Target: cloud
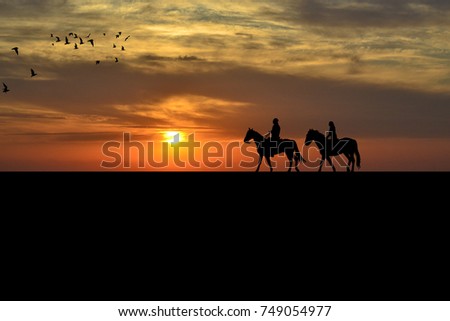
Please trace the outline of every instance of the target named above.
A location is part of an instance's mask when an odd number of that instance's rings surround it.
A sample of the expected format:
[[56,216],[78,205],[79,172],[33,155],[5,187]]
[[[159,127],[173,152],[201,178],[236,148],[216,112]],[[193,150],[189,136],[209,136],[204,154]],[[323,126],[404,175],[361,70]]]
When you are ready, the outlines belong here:
[[32,139],[39,140],[44,137],[46,141],[50,141],[77,142],[75,141],[85,142],[94,141],[92,142],[101,141],[107,141],[113,139],[120,139],[123,134],[124,133],[116,131],[118,132],[26,132],[10,134],[8,135],[13,136],[28,136]]
[[245,38],[251,39],[253,38],[253,34],[240,32],[236,32],[238,33],[235,33],[235,35],[244,37]]
[[202,61],[205,59],[202,59],[196,56],[192,55],[187,55],[175,57],[162,56],[151,54],[144,54],[146,55],[142,55],[137,58],[136,57],[136,61],[147,61],[151,62],[156,61]]
[[29,113],[17,112],[0,112],[0,118],[5,118],[10,119],[8,118],[17,119],[44,119],[63,120],[67,118],[63,116],[57,116],[46,114]]
[[203,1],[203,3],[192,5],[194,4],[182,5],[181,4],[165,7],[162,11],[162,15],[167,16],[173,16],[185,19],[188,23],[207,23],[219,25],[227,25],[251,28],[277,30],[285,30],[290,29],[290,27],[266,19],[262,16],[258,16],[256,11],[252,10],[253,8],[257,8],[252,1],[248,2],[246,6],[241,6],[237,5],[233,7],[214,6],[211,1]]
[[0,0],[0,17],[28,17],[32,16],[36,17],[41,14],[46,14],[57,12],[62,8],[67,8],[69,1],[67,0],[41,0],[37,1],[31,0],[18,0],[12,1],[4,0]]
[[[95,65],[81,64],[59,65],[59,72],[70,76],[63,79],[35,82],[24,80],[15,80],[15,88],[20,94],[9,95],[0,102],[0,106],[7,104],[15,107],[30,106],[52,113],[56,113],[57,117],[68,117],[67,121],[78,126],[118,128],[129,127],[153,127],[157,128],[172,127],[213,128],[228,135],[241,135],[242,130],[249,127],[259,128],[264,131],[269,129],[271,119],[275,116],[279,117],[283,126],[283,135],[302,136],[308,128],[313,127],[324,130],[328,121],[333,118],[341,131],[360,137],[450,137],[450,129],[447,121],[450,117],[450,96],[444,93],[422,92],[415,90],[363,83],[359,82],[277,74],[246,67],[226,65],[195,73],[149,73],[144,70],[121,67],[117,70],[114,64],[98,70]],[[347,62],[358,65],[363,60],[358,56],[349,56]]]
[[319,0],[291,0],[283,14],[283,15],[292,20],[302,25],[321,26],[348,27],[371,27],[382,28],[403,27],[423,25],[449,25],[450,4],[438,0],[432,1],[419,0],[413,1],[370,0],[362,1],[356,1],[352,0],[342,1],[333,0],[329,1]]
[[248,42],[243,45],[243,48],[249,50],[261,50],[265,48],[265,45],[261,43],[255,42]]
[[[144,1],[45,1],[39,4],[13,5],[16,9],[26,7],[30,10],[35,6],[49,7],[30,21],[28,15],[5,17],[5,24],[11,26],[0,40],[0,45],[8,48],[14,44],[20,47],[23,54],[16,60],[5,52],[0,52],[0,65],[5,59],[28,68],[25,63],[40,66],[44,63],[53,64],[57,62],[93,62],[98,59],[111,64],[117,54],[121,64],[127,64],[145,69],[149,72],[198,72],[210,68],[212,63],[227,63],[284,73],[316,73],[333,78],[357,74],[361,81],[376,82],[383,78],[394,84],[406,80],[417,86],[435,89],[438,85],[443,91],[442,79],[446,78],[437,71],[448,63],[448,54],[445,50],[448,33],[445,28],[424,29],[419,23],[394,32],[385,27],[373,28],[376,24],[369,21],[402,12],[407,16],[412,12],[423,16],[437,14],[446,14],[448,5],[441,1],[404,3],[383,1],[296,1],[286,0],[277,2],[263,1],[256,4],[250,0],[226,5],[204,0],[193,3],[186,1],[152,2],[150,6]],[[91,32],[96,41],[96,48],[83,47],[75,52],[72,47],[59,44],[51,46],[50,33],[64,35],[71,31],[86,35]],[[114,34],[119,30],[132,35],[124,52],[113,51]],[[364,67],[344,59],[334,59],[336,55],[356,55],[364,57]],[[20,77],[18,69],[11,73],[11,66],[0,69],[2,77]],[[171,61],[186,62],[195,62],[195,67],[188,64],[172,64]],[[410,77],[409,70],[425,76],[421,77]],[[395,69],[391,68],[391,62],[398,63]],[[373,68],[381,71],[372,75]],[[382,26],[392,26],[390,21]],[[316,15],[325,16],[315,20]],[[387,78],[384,73],[390,73]]]
[[203,60],[201,59],[196,56],[191,56],[185,55],[183,56],[178,56],[176,59],[176,60],[181,61],[194,61]]
[[214,48],[215,50],[223,48],[226,48],[227,44],[227,38],[223,35],[200,33],[192,33],[192,34],[180,36],[175,37],[175,40],[180,43],[184,46],[188,48]]
[[[144,1],[36,1],[8,2],[0,0],[0,14],[10,28],[2,32],[0,59],[0,82],[6,81],[12,92],[0,96],[0,115],[12,122],[9,127],[28,133],[33,132],[23,124],[27,121],[47,132],[74,132],[73,127],[102,127],[107,133],[127,127],[138,129],[167,128],[175,126],[194,129],[209,128],[236,136],[250,126],[267,130],[273,117],[278,114],[283,123],[283,134],[302,136],[309,127],[324,128],[329,119],[334,119],[340,127],[358,136],[377,137],[399,136],[410,137],[449,137],[448,120],[448,74],[447,29],[435,27],[448,24],[442,19],[448,15],[450,5],[443,1],[314,1],[302,0],[264,1],[255,6],[253,0],[224,5],[213,1],[175,1],[169,5],[161,2],[149,4]],[[51,46],[50,32],[63,34],[70,31],[86,34],[92,31],[99,45],[94,48],[84,47],[76,52],[67,46]],[[109,41],[119,29],[132,35],[117,65],[113,61],[115,53]],[[18,43],[22,51],[17,58],[9,51],[13,43]],[[29,77],[29,69],[33,65],[40,75],[32,81]],[[61,117],[61,127],[48,130],[47,126],[55,126],[53,117]],[[6,112],[4,108],[14,108],[14,113]],[[103,61],[97,67],[94,63],[98,58]]]

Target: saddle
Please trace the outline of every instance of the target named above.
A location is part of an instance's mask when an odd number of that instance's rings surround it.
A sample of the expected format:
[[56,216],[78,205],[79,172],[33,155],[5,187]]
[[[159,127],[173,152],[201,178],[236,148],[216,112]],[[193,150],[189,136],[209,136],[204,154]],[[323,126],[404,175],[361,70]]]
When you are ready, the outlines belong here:
[[330,154],[331,155],[338,155],[338,153],[341,149],[343,147],[343,143],[344,141],[341,142],[341,139],[337,139],[337,140],[332,142],[335,144],[331,145],[331,140],[329,139],[328,138],[326,142],[327,146],[326,147]]
[[263,148],[266,149],[266,148],[270,150],[270,156],[272,157],[280,153],[279,147],[280,147],[281,142],[285,141],[283,140],[285,139],[273,140],[269,138],[266,138],[263,142]]

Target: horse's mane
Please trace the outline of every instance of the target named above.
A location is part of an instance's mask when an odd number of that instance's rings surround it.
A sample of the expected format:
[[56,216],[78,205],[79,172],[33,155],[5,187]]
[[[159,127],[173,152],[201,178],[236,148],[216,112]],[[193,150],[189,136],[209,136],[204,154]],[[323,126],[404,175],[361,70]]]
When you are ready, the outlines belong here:
[[315,132],[314,133],[319,135],[319,134],[325,137],[325,135],[319,131],[314,129],[310,129],[309,131],[311,132]]
[[262,137],[265,137],[257,131],[252,128],[249,129],[254,132],[256,134]]
[[252,128],[252,130],[256,133],[260,135],[263,135],[260,133],[256,130]]

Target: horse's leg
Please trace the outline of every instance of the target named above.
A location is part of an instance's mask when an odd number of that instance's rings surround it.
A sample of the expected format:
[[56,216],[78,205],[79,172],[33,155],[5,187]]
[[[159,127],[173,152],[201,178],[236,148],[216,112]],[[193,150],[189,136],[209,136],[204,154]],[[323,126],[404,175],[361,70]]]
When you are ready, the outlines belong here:
[[274,171],[273,170],[270,159],[270,155],[265,155],[266,161],[270,168],[270,172]]
[[291,172],[293,163],[293,153],[291,154],[290,150],[288,150],[284,152],[286,153],[285,154],[289,161],[289,165],[288,172]]
[[299,172],[298,166],[298,162],[299,162],[294,150],[293,149],[291,154],[291,152],[287,153],[286,154],[290,162],[289,168],[288,172],[291,172],[293,165],[293,159],[295,159],[295,165],[294,167],[297,172]]
[[258,172],[260,168],[260,166],[262,162],[263,155],[261,153],[260,156],[257,167],[256,172]]
[[350,172],[350,166],[352,163],[352,158],[351,154],[347,154],[349,153],[345,154],[343,154],[347,157],[348,161],[348,164],[346,168],[347,172]]
[[321,172],[322,171],[322,167],[324,162],[324,156],[322,156],[322,160],[321,158],[319,169],[318,172]]
[[328,155],[327,158],[326,158],[329,164],[332,166],[333,172],[336,172],[336,168],[334,166],[330,157]]
[[295,169],[297,172],[299,171],[298,166],[298,159],[294,151],[295,150],[290,150],[285,152],[286,155],[289,160],[289,167],[288,172],[291,172],[293,165],[293,161],[295,158]]
[[292,169],[293,159],[292,157],[288,157],[289,161],[289,165],[288,172],[291,172]]
[[350,161],[352,164],[351,171],[354,172],[355,162],[355,158],[353,154],[350,154]]

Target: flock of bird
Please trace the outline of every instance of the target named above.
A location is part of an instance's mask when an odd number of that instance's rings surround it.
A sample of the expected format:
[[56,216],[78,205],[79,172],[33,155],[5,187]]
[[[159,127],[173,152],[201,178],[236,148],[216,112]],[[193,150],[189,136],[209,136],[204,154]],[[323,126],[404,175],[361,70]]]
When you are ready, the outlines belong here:
[[[80,35],[79,37],[77,33],[70,32],[67,37],[66,35],[65,38],[64,45],[68,45],[72,43],[71,42],[68,37],[71,37],[73,42],[74,38],[75,40],[73,50],[78,50],[79,49],[81,45],[85,44],[82,37]],[[90,38],[91,37],[91,33],[90,33],[84,38],[89,40],[86,41],[91,44],[92,47],[95,47],[95,44],[94,39]],[[62,42],[61,37],[57,36],[54,36],[54,34],[49,35],[56,40],[52,43],[53,47],[57,42]],[[115,36],[116,39],[118,39],[122,36],[122,32],[120,30]],[[126,41],[131,37],[129,34],[128,36],[124,38],[124,41]],[[113,43],[111,48],[117,48],[117,44]],[[121,44],[121,51],[125,51],[125,47]],[[114,57],[116,64],[120,60],[116,57]],[[100,60],[96,60],[95,62],[96,64],[100,64]],[[103,33],[103,36],[106,36],[106,33]]]
[[[64,36],[65,40],[63,45],[70,45],[72,40],[74,44],[73,50],[78,50],[81,45],[85,44],[85,42],[82,37],[81,37],[76,33],[71,32],[66,36]],[[52,46],[55,46],[55,43],[62,42],[61,37],[59,36],[55,36],[52,32],[49,36],[53,39]],[[84,38],[89,40],[86,41],[91,44],[92,47],[95,47],[94,39],[90,38],[91,36],[91,32]],[[10,90],[5,82],[3,82],[3,93],[9,92]],[[31,76],[32,78],[38,75],[33,68],[30,68]],[[19,47],[15,47],[11,48],[18,57],[19,54]],[[119,31],[114,37],[118,40],[122,36],[122,32]],[[111,44],[113,49],[117,48],[116,42]],[[114,57],[114,62],[118,64],[119,60],[117,57]],[[123,39],[126,41],[130,38],[130,34]],[[100,64],[101,60],[96,60],[95,63],[96,65]],[[121,51],[125,51],[124,45],[120,45],[121,47]],[[103,36],[106,36],[106,33],[103,33]]]

